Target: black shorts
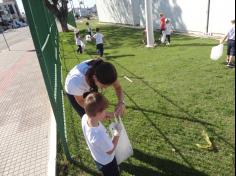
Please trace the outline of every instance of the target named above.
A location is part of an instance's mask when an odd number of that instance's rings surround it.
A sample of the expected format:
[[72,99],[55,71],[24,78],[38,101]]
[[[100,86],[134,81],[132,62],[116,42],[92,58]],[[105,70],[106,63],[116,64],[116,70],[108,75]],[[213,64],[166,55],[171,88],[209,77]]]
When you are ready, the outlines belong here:
[[69,101],[72,106],[76,111],[81,118],[82,118],[85,113],[85,112],[84,108],[79,105],[76,100],[74,96],[67,93],[66,94],[67,96]]
[[104,48],[102,43],[98,44],[97,43],[96,47],[98,51],[98,52],[100,55],[102,57],[104,53]]
[[96,165],[98,170],[102,172],[103,174],[103,176],[120,176],[119,168],[115,157],[114,157],[113,161],[107,164],[108,165],[103,165],[99,163],[96,160],[95,163]]
[[227,51],[227,55],[231,56],[235,56],[235,40],[228,40],[228,46]]

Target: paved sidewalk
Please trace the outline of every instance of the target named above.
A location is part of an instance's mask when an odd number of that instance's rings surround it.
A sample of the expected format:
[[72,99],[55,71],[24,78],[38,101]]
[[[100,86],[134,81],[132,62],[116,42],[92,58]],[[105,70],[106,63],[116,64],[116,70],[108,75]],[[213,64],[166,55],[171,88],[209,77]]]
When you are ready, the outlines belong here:
[[33,45],[32,40],[29,36],[21,42],[11,46],[11,51],[6,50],[0,51],[0,161],[0,176],[42,176],[47,175],[51,176],[55,174],[56,144],[56,132],[55,121],[47,94],[46,89],[36,54]]

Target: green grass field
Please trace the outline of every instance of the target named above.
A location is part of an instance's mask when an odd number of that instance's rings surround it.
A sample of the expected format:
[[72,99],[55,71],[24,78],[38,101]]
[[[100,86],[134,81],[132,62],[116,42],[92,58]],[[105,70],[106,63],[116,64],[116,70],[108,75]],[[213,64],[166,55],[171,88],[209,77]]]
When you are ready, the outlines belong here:
[[[212,45],[213,46],[219,43],[215,40],[173,34],[170,48],[163,46],[152,48],[146,48],[142,43],[142,30],[110,25],[99,24],[94,20],[90,25],[94,28],[99,26],[105,37],[105,58],[116,66],[121,84],[125,94],[126,110],[123,120],[134,150],[134,155],[120,166],[123,176],[156,176],[160,175],[169,176],[234,176],[234,163],[235,147],[234,134],[235,122],[234,118],[235,112],[234,106],[235,88],[235,69],[229,69],[224,64],[224,57],[215,62],[209,58]],[[81,129],[81,119],[72,108],[65,97],[65,104],[67,133],[70,151],[78,162],[78,164],[71,164],[65,159],[60,142],[58,144],[57,175],[76,175],[81,176],[98,175],[92,158],[87,148]],[[64,79],[69,70],[81,61],[97,57],[94,43],[87,43],[84,55],[77,54],[73,33],[61,33],[60,42]],[[201,133],[205,130],[216,147],[213,151],[198,148],[195,144],[207,144]],[[104,93],[110,102],[111,111],[116,103],[116,97],[112,89],[107,89]],[[83,36],[86,34],[84,22],[77,24]],[[125,80],[124,76],[129,77],[134,83]]]

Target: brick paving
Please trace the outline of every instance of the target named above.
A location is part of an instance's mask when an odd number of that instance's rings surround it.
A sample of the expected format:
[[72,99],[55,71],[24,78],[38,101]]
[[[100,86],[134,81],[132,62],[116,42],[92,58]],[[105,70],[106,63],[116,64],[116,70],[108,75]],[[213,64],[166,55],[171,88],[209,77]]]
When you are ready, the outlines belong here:
[[55,123],[46,89],[40,68],[31,38],[29,37],[18,43],[11,46],[12,51],[4,50],[0,51],[0,161],[0,176],[34,176],[55,175],[56,140]]

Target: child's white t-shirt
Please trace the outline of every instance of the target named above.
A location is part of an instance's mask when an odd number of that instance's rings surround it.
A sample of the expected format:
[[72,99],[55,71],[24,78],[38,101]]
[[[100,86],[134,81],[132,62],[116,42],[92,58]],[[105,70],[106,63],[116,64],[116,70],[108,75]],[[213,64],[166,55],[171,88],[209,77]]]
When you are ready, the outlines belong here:
[[235,40],[235,25],[233,25],[229,31],[228,30],[227,36],[229,40]]
[[103,165],[105,165],[111,162],[114,158],[114,152],[110,155],[106,153],[112,150],[114,146],[111,139],[107,133],[107,131],[105,127],[99,121],[99,126],[97,127],[89,127],[87,121],[88,117],[86,114],[82,117],[82,121],[81,121],[83,133],[87,144],[90,150],[92,156],[94,160]]
[[76,45],[81,45],[81,41],[80,36],[76,37],[75,36]]
[[83,96],[83,94],[90,91],[90,87],[86,81],[85,75],[90,66],[87,63],[92,60],[87,60],[77,65],[71,70],[70,71],[67,76],[65,82],[65,90],[68,94],[78,96]]
[[171,23],[167,23],[166,25],[165,34],[167,35],[171,35],[172,31],[173,31],[173,27]]
[[96,45],[104,43],[103,42],[103,36],[104,38],[103,34],[99,33],[97,33],[92,37],[96,39]]
[[92,32],[92,28],[89,26],[87,26],[87,30],[88,32]]

